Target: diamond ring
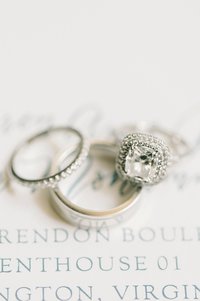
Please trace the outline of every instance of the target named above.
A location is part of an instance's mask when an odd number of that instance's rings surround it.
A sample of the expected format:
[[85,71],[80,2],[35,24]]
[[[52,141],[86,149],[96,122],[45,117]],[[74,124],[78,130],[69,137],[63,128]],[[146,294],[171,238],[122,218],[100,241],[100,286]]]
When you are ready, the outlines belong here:
[[161,139],[152,135],[143,133],[134,133],[126,136],[123,140],[121,144],[118,156],[116,162],[116,169],[119,176],[128,181],[149,184],[154,184],[159,182],[166,176],[167,168],[171,161],[172,157],[171,152],[169,148],[165,142]]
[[[8,168],[9,175],[20,183],[35,189],[36,188],[56,187],[58,183],[62,178],[66,178],[68,176],[82,164],[88,154],[89,148],[88,142],[79,131],[71,127],[52,127],[44,131],[36,134],[20,144],[16,148],[11,156]],[[60,157],[64,150],[68,152],[68,160],[61,166],[57,166],[53,164],[56,157]]]

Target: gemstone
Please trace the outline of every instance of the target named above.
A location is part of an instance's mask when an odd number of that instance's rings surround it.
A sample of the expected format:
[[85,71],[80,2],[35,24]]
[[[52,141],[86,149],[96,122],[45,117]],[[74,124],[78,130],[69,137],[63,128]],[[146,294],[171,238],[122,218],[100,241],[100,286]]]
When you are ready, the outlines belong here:
[[151,184],[155,184],[161,181],[164,177],[166,175],[167,167],[169,163],[169,156],[170,152],[168,146],[160,138],[152,136],[153,135],[142,133],[134,133],[126,136],[123,140],[121,144],[120,149],[116,161],[116,169],[118,174],[123,180],[127,180],[131,182]]
[[144,181],[148,181],[150,177],[152,177],[155,175],[157,167],[157,156],[155,156],[154,152],[150,147],[138,145],[139,146],[134,146],[134,148],[133,149],[129,149],[125,162],[125,171],[128,176],[143,180]]

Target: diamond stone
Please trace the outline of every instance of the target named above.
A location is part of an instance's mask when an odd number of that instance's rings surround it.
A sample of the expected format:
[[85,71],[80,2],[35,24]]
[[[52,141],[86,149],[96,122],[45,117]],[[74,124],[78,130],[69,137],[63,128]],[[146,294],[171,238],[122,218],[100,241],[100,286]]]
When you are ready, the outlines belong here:
[[133,177],[139,178],[142,180],[147,181],[149,177],[155,176],[154,175],[156,171],[157,161],[150,148],[142,146],[138,146],[133,149],[135,150],[129,150],[125,163],[125,170],[128,176]]

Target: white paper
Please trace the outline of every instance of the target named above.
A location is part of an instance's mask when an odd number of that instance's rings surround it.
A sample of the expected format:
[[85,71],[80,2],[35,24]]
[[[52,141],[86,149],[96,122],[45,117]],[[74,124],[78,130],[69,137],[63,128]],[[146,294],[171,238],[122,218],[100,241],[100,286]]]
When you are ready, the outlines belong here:
[[[1,164],[0,201],[0,300],[39,301],[64,301],[175,300],[200,300],[200,251],[199,195],[200,179],[200,154],[199,150],[200,132],[199,118],[200,114],[200,72],[200,44],[199,40],[200,16],[200,4],[196,1],[139,1],[93,1],[59,2],[53,1],[15,2],[0,2],[0,102],[1,106],[0,121],[0,160]],[[139,121],[151,122],[181,133],[194,148],[192,152],[172,168],[169,177],[160,184],[145,190],[141,199],[142,205],[139,212],[126,222],[112,229],[80,229],[66,223],[55,213],[50,205],[48,192],[43,191],[33,192],[17,184],[7,186],[4,179],[3,172],[12,152],[19,142],[34,133],[44,129],[51,125],[66,125],[75,126],[94,139],[111,139],[114,129]],[[102,186],[101,197],[109,182],[109,181],[105,181]],[[88,198],[92,199],[88,191]]]

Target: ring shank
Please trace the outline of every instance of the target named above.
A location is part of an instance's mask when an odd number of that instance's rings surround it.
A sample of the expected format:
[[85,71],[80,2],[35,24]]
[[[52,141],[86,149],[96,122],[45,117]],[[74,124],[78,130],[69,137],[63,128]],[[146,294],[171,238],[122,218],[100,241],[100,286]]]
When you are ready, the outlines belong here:
[[[37,188],[55,187],[61,179],[66,177],[70,174],[77,168],[79,167],[87,156],[88,152],[88,144],[85,140],[82,134],[77,130],[71,127],[64,127],[52,127],[31,137],[25,141],[20,144],[15,150],[11,156],[8,166],[8,172],[10,176],[22,184],[30,187]],[[73,161],[67,166],[63,168],[57,172],[53,171],[50,175],[43,177],[33,178],[29,179],[25,177],[22,177],[19,173],[15,168],[15,160],[18,154],[21,150],[27,146],[29,146],[38,139],[44,138],[53,132],[63,132],[63,131],[74,135],[78,137],[80,141],[77,154]]]

